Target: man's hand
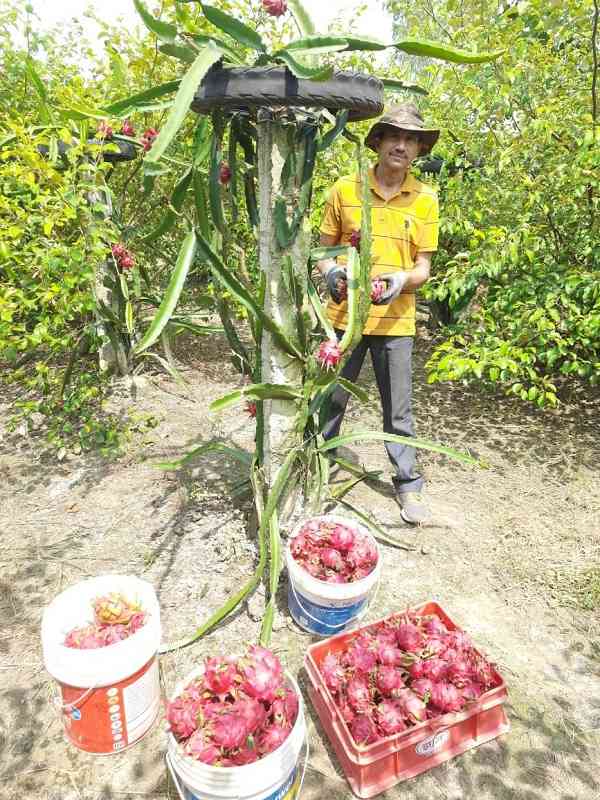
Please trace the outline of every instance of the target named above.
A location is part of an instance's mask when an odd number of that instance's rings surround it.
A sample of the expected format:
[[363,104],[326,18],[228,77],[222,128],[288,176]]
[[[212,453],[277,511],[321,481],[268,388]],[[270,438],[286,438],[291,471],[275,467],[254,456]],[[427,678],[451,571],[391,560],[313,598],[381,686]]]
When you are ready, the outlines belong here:
[[390,303],[398,297],[402,291],[409,277],[407,272],[397,271],[376,276],[378,280],[386,281],[387,287],[379,299],[373,302],[374,305],[385,305]]
[[345,292],[347,280],[346,270],[334,263],[322,274],[327,284],[328,290],[335,303],[340,304],[345,297],[348,291]]

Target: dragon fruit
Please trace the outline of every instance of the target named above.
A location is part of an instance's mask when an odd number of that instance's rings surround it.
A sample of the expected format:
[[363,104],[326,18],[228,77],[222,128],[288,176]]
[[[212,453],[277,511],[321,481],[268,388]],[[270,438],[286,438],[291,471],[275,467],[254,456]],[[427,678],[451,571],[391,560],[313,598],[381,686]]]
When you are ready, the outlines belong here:
[[122,124],[120,133],[126,136],[133,137],[135,136],[135,130],[131,122],[125,119]]
[[437,616],[433,615],[426,618],[422,629],[430,636],[442,637],[448,634],[448,631],[446,627]]
[[422,662],[422,676],[430,679],[434,681],[438,681],[443,679],[446,677],[448,669],[448,663],[441,659],[434,657],[435,658],[428,659]]
[[275,699],[277,693],[282,687],[283,675],[280,663],[271,653],[263,648],[251,647],[248,658],[241,660],[241,672],[244,678],[240,688],[249,696],[261,700],[271,701]]
[[219,747],[212,743],[206,735],[204,731],[196,731],[190,736],[185,745],[185,752],[196,760],[209,765],[216,766],[222,759],[222,753]]
[[96,137],[103,139],[111,139],[113,136],[113,130],[106,120],[102,120],[98,125],[96,131]]
[[385,291],[386,291],[387,285],[385,281],[378,278],[374,278],[371,283],[371,287],[370,298],[372,302],[376,302],[380,300]]
[[264,730],[262,734],[258,737],[257,744],[258,751],[262,755],[266,755],[276,750],[288,737],[291,729],[277,726],[273,726]]
[[323,548],[319,553],[321,561],[325,567],[338,571],[341,571],[344,567],[344,561],[340,552],[333,548]]
[[378,668],[376,678],[376,687],[383,697],[390,697],[397,690],[404,688],[405,684],[402,676],[402,672],[394,667],[386,665],[383,665]]
[[246,730],[249,735],[254,734],[259,728],[265,724],[267,715],[264,705],[260,702],[253,698],[245,698],[236,702],[234,706],[236,712],[244,719]]
[[205,668],[204,677],[207,689],[217,694],[225,694],[233,687],[237,674],[237,668],[235,660],[230,658],[223,659],[216,657],[205,660]]
[[390,642],[391,643],[383,643],[378,646],[376,652],[377,658],[381,664],[396,666],[402,664],[404,656],[402,652]]
[[374,722],[369,716],[364,714],[355,717],[351,722],[349,727],[355,742],[360,745],[366,745],[377,741],[380,737]]
[[245,717],[234,712],[221,715],[213,724],[212,729],[212,734],[213,742],[219,747],[230,750],[241,747],[245,742],[249,734]]
[[286,0],[262,0],[262,7],[269,15],[273,16],[278,17],[286,13],[287,9],[287,5]]
[[360,252],[361,234],[360,230],[353,230],[350,235],[349,242],[350,245]]
[[364,644],[357,642],[344,654],[344,663],[348,666],[352,666],[357,673],[368,674],[377,664],[377,657],[374,651]]
[[443,713],[456,712],[461,710],[465,703],[465,699],[457,688],[452,684],[445,681],[441,681],[432,684],[431,691],[431,704]]
[[419,678],[412,681],[411,686],[412,691],[420,697],[421,699],[430,698],[433,683],[430,679],[426,678]]
[[376,709],[376,716],[378,725],[382,733],[387,736],[395,734],[406,729],[407,727],[404,717],[405,715],[402,708],[397,702],[385,699]]
[[147,128],[143,133],[140,139],[140,144],[141,142],[143,148],[146,152],[150,150],[155,140],[159,135],[159,131],[154,128]]
[[485,692],[485,687],[481,683],[474,681],[469,681],[460,688],[460,692],[463,698],[468,701],[477,699]]
[[342,354],[338,341],[330,339],[322,342],[315,354],[315,357],[319,365],[323,368],[328,370],[336,367],[341,360]]
[[167,719],[171,730],[176,737],[180,740],[188,738],[196,731],[198,724],[199,704],[195,703],[184,697],[178,697],[172,702],[168,704]]
[[423,721],[426,717],[426,706],[422,699],[410,689],[399,690],[396,695],[396,699],[399,706],[402,710],[406,718],[415,722]]
[[232,176],[232,170],[227,162],[222,162],[219,169],[219,174],[218,179],[220,184],[224,186],[229,184],[231,180]]
[[396,633],[398,647],[402,650],[408,652],[417,652],[423,648],[423,637],[417,626],[410,622],[406,622],[399,625]]
[[364,713],[369,710],[371,703],[371,697],[368,685],[366,680],[359,677],[349,679],[346,689],[346,693],[349,704],[356,712]]
[[321,663],[320,670],[323,676],[328,689],[333,692],[339,691],[344,677],[344,671],[338,658],[334,654],[328,653]]
[[118,592],[112,592],[103,597],[96,598],[92,604],[91,610],[95,622],[76,627],[67,633],[64,642],[65,647],[79,649],[96,649],[116,644],[128,638],[139,630],[146,622],[148,615],[141,608],[139,604],[130,601]]
[[329,539],[331,546],[341,553],[347,553],[352,547],[356,538],[355,532],[351,529],[341,524],[336,524],[330,534]]

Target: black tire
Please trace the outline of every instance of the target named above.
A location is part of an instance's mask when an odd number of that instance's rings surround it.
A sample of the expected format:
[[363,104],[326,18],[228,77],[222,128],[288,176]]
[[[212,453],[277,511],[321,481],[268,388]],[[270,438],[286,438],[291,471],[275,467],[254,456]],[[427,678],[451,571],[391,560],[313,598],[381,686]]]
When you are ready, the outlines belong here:
[[349,121],[366,120],[380,115],[383,111],[383,84],[374,76],[352,72],[335,72],[330,80],[314,81],[298,78],[285,67],[224,68],[218,63],[208,71],[195,94],[191,108],[198,113],[208,113],[214,109],[236,109],[266,107],[282,107],[325,108],[332,111],[349,109]]

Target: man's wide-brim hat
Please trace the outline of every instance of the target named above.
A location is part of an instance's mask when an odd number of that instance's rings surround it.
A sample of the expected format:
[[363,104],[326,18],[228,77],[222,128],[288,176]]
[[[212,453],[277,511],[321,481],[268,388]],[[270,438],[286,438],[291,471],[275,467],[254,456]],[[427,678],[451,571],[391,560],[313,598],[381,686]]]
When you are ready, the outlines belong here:
[[365,144],[376,152],[379,135],[390,129],[417,132],[421,143],[421,156],[429,153],[439,138],[440,131],[437,129],[425,128],[423,118],[415,105],[410,103],[393,107],[378,120],[371,128],[365,140]]

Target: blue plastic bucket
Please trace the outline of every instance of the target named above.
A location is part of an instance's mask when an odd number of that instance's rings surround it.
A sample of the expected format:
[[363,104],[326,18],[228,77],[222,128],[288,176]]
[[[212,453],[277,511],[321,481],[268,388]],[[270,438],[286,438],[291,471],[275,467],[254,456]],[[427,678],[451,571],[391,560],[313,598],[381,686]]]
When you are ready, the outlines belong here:
[[[289,578],[288,595],[288,604],[291,615],[298,625],[308,632],[322,636],[331,636],[350,628],[366,611],[371,593],[378,583],[381,571],[381,553],[377,543],[367,529],[354,519],[332,515],[324,515],[310,519],[344,524],[355,529],[372,541],[377,549],[378,555],[377,563],[373,571],[362,580],[346,584],[332,584],[314,578],[296,562],[290,551],[289,540],[285,555]],[[290,541],[297,535],[308,520],[304,520],[296,526],[290,537]]]

